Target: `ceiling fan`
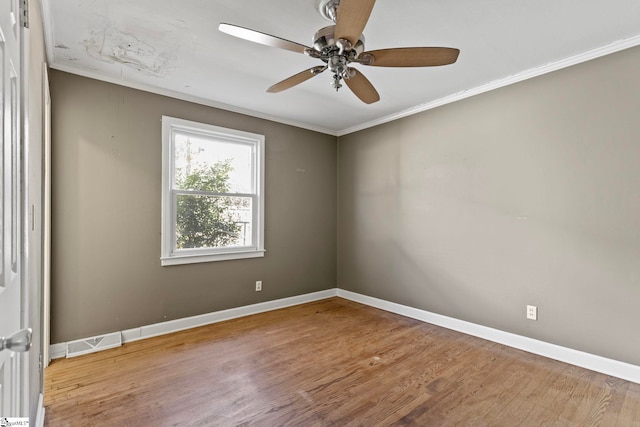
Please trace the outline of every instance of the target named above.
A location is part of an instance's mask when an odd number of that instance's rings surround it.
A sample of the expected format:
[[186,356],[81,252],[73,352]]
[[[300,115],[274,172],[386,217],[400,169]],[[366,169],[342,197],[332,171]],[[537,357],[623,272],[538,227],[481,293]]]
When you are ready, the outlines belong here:
[[368,79],[358,70],[349,65],[353,63],[369,66],[394,67],[420,67],[445,65],[455,63],[460,51],[454,48],[440,47],[414,47],[396,48],[365,51],[364,46],[365,39],[362,33],[374,6],[376,0],[315,0],[317,9],[323,17],[336,23],[316,31],[312,48],[301,44],[243,27],[225,23],[219,24],[219,30],[236,37],[265,45],[305,54],[323,61],[326,65],[316,66],[296,74],[268,88],[267,92],[276,93],[293,87],[327,70],[332,73],[332,87],[337,90],[342,87],[343,80],[351,90],[359,99],[368,104],[379,101],[380,96]]

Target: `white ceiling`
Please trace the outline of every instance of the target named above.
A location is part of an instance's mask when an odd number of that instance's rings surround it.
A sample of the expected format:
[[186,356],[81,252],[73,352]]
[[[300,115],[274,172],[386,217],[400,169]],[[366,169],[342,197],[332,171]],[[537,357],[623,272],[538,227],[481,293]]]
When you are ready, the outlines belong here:
[[316,30],[330,24],[317,13],[311,0],[42,0],[49,63],[52,68],[270,119],[336,135],[343,134],[605,54],[640,44],[640,0],[378,0],[365,30],[367,50],[411,46],[436,46],[455,47],[461,50],[458,62],[448,66],[428,68],[391,68],[356,66],[378,90],[382,100],[372,105],[363,104],[344,86],[337,94],[330,86],[330,73],[325,73],[284,92],[275,94],[265,93],[269,86],[300,71],[323,63],[307,56],[238,39],[218,31],[219,23],[224,22],[250,28],[310,46]]

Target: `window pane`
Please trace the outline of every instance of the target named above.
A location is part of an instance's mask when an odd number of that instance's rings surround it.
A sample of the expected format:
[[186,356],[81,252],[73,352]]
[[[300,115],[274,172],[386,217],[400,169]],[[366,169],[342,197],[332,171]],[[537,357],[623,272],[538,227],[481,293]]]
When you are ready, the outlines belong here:
[[221,193],[237,193],[254,194],[252,167],[253,156],[252,145],[209,138],[187,133],[175,133],[175,188],[216,192]]
[[248,197],[234,197],[191,195],[178,194],[176,209],[176,249],[231,247],[252,246],[252,199]]

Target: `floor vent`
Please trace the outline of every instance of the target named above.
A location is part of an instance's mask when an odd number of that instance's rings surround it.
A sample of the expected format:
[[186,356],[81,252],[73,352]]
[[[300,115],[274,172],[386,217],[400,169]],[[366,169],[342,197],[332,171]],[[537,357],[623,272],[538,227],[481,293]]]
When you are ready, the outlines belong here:
[[113,333],[89,338],[67,342],[66,349],[66,357],[68,358],[95,352],[111,348],[122,346],[122,339],[120,331]]

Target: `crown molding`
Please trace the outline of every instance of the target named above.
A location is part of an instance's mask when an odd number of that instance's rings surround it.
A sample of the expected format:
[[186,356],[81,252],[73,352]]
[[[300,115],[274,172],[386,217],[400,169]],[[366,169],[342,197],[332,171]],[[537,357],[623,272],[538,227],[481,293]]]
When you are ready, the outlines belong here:
[[617,41],[610,44],[538,67],[533,68],[477,87],[468,89],[451,95],[392,114],[348,128],[336,132],[338,137],[413,115],[451,103],[513,84],[572,66],[640,45],[640,34],[633,37]]
[[50,68],[76,75],[125,87],[193,103],[223,110],[287,125],[334,136],[338,136],[336,131],[302,122],[290,120],[249,109],[247,109],[203,98],[153,86],[129,81],[117,78],[109,77],[93,72],[65,66],[60,64],[51,63]]

